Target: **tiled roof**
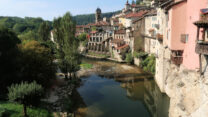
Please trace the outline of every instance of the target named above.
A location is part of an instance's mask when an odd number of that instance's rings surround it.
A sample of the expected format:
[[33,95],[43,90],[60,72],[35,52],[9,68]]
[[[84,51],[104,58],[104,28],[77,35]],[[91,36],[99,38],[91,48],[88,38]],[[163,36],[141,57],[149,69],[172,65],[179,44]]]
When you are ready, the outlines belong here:
[[97,33],[97,31],[92,31],[89,33],[93,34]]
[[141,11],[137,13],[131,13],[126,15],[125,18],[131,18],[140,17],[147,13],[147,11]]
[[120,43],[125,41],[122,39],[114,39],[110,42],[113,43]]
[[88,26],[109,26],[110,24],[110,23],[103,21],[98,21],[100,22],[88,24]]
[[127,32],[123,29],[115,31],[115,34],[125,34]]
[[86,25],[76,25],[76,28],[86,28],[88,26]]
[[129,47],[129,45],[127,44],[124,45],[119,47],[115,48],[119,50],[122,49]]
[[157,11],[158,10],[154,9],[149,11],[144,15],[147,16],[152,16],[157,15]]

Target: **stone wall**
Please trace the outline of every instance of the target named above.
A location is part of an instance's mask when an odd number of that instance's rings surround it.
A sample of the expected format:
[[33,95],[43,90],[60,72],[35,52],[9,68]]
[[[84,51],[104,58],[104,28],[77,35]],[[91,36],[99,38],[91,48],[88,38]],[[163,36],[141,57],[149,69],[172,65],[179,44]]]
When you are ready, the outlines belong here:
[[138,58],[134,58],[134,63],[136,66],[140,66],[140,64],[141,60]]
[[179,67],[172,64],[170,64],[170,68],[168,72],[167,71],[168,76],[165,78],[164,91],[170,98],[170,100],[169,117],[207,117],[208,115],[208,110],[207,112],[208,106],[208,79],[200,76],[198,71],[191,71],[187,70],[182,66]]

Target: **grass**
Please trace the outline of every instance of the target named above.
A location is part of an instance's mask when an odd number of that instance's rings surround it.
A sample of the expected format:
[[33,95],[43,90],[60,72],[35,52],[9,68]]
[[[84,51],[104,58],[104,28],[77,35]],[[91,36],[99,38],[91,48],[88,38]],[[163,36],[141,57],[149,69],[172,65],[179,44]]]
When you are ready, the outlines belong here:
[[107,58],[108,56],[104,54],[99,54],[91,52],[88,52],[88,55],[94,56],[98,57]]
[[[23,117],[22,114],[23,107],[22,105],[9,102],[4,102],[0,101],[0,117]],[[40,108],[29,108],[28,106],[27,111],[28,117],[54,117],[51,115],[53,114],[44,109]]]
[[93,68],[93,65],[92,64],[84,63],[83,63],[79,66],[81,66],[81,68],[85,69],[89,69]]

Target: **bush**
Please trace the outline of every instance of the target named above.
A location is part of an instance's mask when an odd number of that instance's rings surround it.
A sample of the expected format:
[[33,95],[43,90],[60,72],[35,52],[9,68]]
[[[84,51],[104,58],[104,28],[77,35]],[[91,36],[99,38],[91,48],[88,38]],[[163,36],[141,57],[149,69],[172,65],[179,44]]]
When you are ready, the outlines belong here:
[[0,117],[6,117],[6,109],[1,107],[0,105]]
[[154,55],[150,55],[152,56],[149,56],[144,60],[141,62],[141,64],[144,70],[148,72],[152,72],[150,73],[155,74],[155,70],[156,58],[155,59]]
[[35,82],[29,84],[28,83],[24,83],[12,85],[9,89],[8,97],[10,101],[17,102],[21,104],[23,104],[23,111],[24,117],[28,116],[27,115],[27,106],[31,105],[35,105],[39,100],[40,102],[40,99],[43,93],[43,89],[41,85],[39,85]]
[[148,54],[144,52],[138,52],[140,53],[134,52],[134,57],[139,58],[143,60],[148,56]]
[[126,59],[125,60],[128,64],[132,64],[133,62],[133,57],[131,53],[127,53],[126,55]]

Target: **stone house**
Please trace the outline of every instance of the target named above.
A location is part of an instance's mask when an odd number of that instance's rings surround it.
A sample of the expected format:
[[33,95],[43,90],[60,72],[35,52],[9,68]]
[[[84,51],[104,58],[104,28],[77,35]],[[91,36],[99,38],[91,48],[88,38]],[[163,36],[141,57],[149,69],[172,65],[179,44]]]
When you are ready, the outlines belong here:
[[146,14],[144,18],[145,18],[145,32],[144,36],[145,40],[144,38],[145,44],[145,52],[150,53],[148,54],[153,54],[157,56],[156,50],[156,46],[157,40],[156,41],[157,21],[157,12],[156,10],[152,10],[150,11]]

